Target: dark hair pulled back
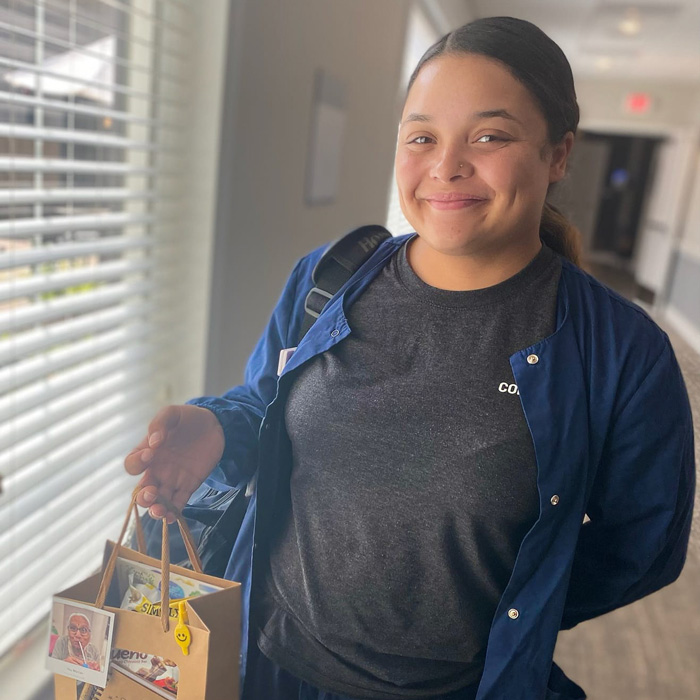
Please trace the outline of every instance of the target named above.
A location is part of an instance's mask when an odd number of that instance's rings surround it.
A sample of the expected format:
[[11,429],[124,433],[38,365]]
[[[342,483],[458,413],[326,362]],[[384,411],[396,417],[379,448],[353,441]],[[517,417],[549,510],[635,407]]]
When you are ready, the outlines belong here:
[[[527,21],[510,17],[486,17],[469,23],[445,35],[428,49],[419,61],[409,80],[409,91],[424,65],[441,55],[478,54],[501,62],[519,82],[525,86],[538,105],[547,123],[548,138],[551,145],[559,144],[569,130],[576,134],[579,118],[579,111],[570,64],[559,46],[538,27]],[[579,265],[580,255],[580,233],[552,204],[545,203],[540,226],[540,236],[549,247]]]

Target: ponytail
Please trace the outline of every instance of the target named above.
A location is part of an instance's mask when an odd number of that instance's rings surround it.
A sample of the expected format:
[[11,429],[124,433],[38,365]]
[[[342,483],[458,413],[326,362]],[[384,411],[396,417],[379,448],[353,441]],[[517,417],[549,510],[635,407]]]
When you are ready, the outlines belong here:
[[581,266],[581,256],[582,250],[581,235],[577,228],[552,204],[545,202],[540,225],[540,238],[550,249],[566,258],[577,266]]

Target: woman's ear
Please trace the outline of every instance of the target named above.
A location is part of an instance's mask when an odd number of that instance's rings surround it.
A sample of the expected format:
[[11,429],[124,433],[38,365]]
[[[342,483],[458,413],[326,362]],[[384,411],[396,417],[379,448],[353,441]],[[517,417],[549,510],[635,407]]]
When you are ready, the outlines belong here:
[[553,147],[551,153],[549,180],[550,183],[557,182],[564,178],[566,171],[567,161],[575,140],[574,133],[570,131],[565,134],[560,142]]

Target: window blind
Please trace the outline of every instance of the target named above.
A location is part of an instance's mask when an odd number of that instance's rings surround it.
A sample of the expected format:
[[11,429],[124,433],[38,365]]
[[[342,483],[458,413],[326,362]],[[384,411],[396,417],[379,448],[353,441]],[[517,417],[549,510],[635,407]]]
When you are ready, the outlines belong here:
[[0,657],[49,612],[51,595],[97,569],[106,539],[116,537],[134,481],[122,470],[123,456],[140,439],[155,408],[171,399],[170,382],[191,363],[196,344],[186,342],[187,307],[182,287],[188,199],[182,177],[188,149],[188,29],[195,18],[193,7],[183,0],[4,0],[0,1],[0,593],[8,603],[0,611]]

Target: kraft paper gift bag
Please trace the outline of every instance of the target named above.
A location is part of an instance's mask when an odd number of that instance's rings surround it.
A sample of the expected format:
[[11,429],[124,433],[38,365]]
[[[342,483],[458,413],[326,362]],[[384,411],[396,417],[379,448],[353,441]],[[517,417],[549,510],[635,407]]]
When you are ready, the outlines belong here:
[[[136,681],[116,671],[111,670],[108,679],[108,684],[105,689],[95,687],[88,691],[87,700],[160,700],[160,696]],[[56,675],[55,680],[56,697],[76,697],[76,681],[67,677]]]
[[[237,700],[239,695],[240,613],[240,584],[203,574],[194,543],[183,519],[178,520],[194,571],[170,564],[167,525],[163,529],[163,553],[160,560],[122,546],[132,511],[136,517],[139,548],[145,550],[134,494],[117,544],[108,541],[101,572],[57,594],[61,598],[115,613],[110,670],[104,690],[84,683],[80,692],[77,680],[59,675],[55,675],[55,700],[157,700],[161,698],[183,700]],[[160,570],[161,605],[144,604],[139,611],[120,608],[122,593],[115,572],[118,557],[122,568],[152,568]],[[170,593],[173,586],[171,576],[181,582],[185,580],[203,588],[215,587],[221,590],[183,599],[170,606]]]

